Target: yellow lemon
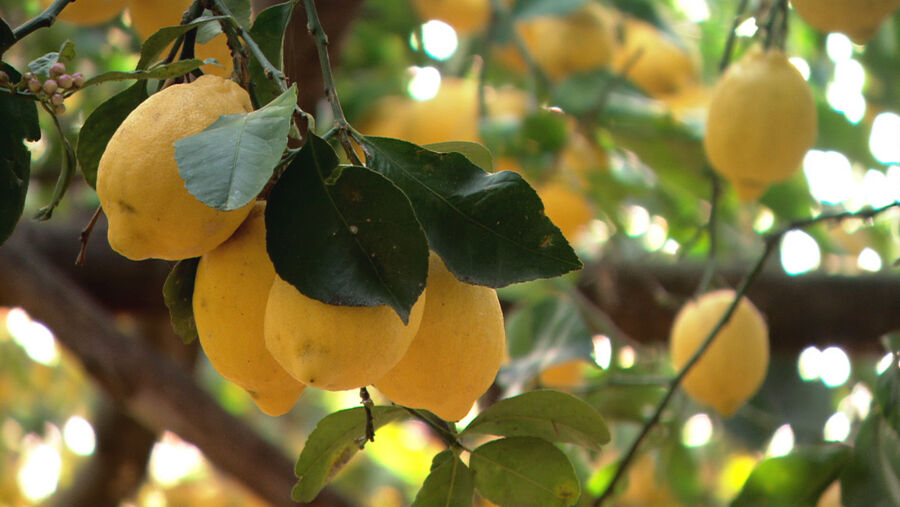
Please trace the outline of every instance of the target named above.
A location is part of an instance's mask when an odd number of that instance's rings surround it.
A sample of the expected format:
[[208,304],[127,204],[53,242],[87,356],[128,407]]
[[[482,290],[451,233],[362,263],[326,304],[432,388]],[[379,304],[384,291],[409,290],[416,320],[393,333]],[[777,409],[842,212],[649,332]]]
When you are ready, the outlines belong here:
[[[73,3],[69,3],[63,10],[58,18],[59,20],[82,26],[98,25],[114,18],[125,8],[128,0],[79,0]],[[53,3],[53,0],[41,0],[42,7],[46,9]]]
[[192,0],[129,0],[129,12],[133,27],[143,41],[164,27],[179,25],[186,10],[190,7]]
[[[696,400],[711,406],[724,416],[729,417],[757,391],[765,377],[769,361],[769,343],[767,326],[762,315],[748,299],[742,298],[731,318],[682,382],[686,393]],[[736,293],[731,290],[720,290],[706,294],[684,306],[675,318],[670,337],[670,350],[675,368],[679,370],[685,365],[716,325],[734,299]]]
[[412,2],[423,21],[434,19],[442,21],[450,25],[457,31],[461,33],[468,33],[480,31],[486,27],[490,18],[490,0],[413,0]]
[[562,183],[551,181],[539,186],[536,190],[544,205],[544,212],[547,216],[561,231],[568,241],[576,240],[579,231],[589,223],[593,217],[593,213],[590,204],[584,196]]
[[130,113],[111,138],[100,160],[97,178],[97,194],[109,221],[108,238],[112,248],[126,257],[136,260],[155,258],[175,260],[199,256],[211,250],[226,240],[244,220],[252,207],[252,203],[235,211],[219,211],[202,203],[188,192],[178,170],[173,143],[179,139],[198,133],[223,115],[250,112],[252,108],[247,92],[231,81],[207,75],[189,84],[173,85],[151,96]]
[[621,49],[615,53],[614,66],[617,71],[626,73],[626,77],[651,96],[660,97],[675,93],[696,79],[698,71],[690,53],[683,47],[649,23],[629,18],[624,24],[624,43]]
[[307,385],[333,391],[359,388],[373,383],[389,371],[403,356],[419,328],[426,297],[422,294],[411,310],[408,325],[404,325],[393,309],[387,306],[357,307],[330,305],[305,296],[292,285],[276,275],[268,299],[265,316],[265,336],[266,346],[273,356],[293,377]]
[[410,407],[426,409],[447,420],[456,421],[466,416],[473,404],[491,385],[504,358],[505,348],[505,336],[502,311],[494,289],[462,283],[446,268],[443,261],[433,252],[429,262],[426,303],[419,330],[408,350],[399,363],[374,385],[393,402]]
[[550,367],[541,372],[539,376],[540,384],[547,387],[554,388],[571,388],[579,386],[583,381],[586,362],[582,359],[573,359]]
[[900,0],[793,0],[792,5],[796,12],[808,23],[815,28],[823,32],[842,32],[858,42],[865,42],[872,38],[885,19],[891,16],[900,6]]
[[265,204],[261,202],[255,205],[245,221],[226,242],[201,257],[197,270],[193,298],[193,309],[201,346],[215,369],[224,377],[248,391],[259,408],[269,415],[280,415],[290,410],[306,386],[295,380],[275,361],[264,345],[264,316],[267,298],[276,274],[266,251],[266,236],[264,216]]
[[728,69],[715,86],[709,105],[704,143],[707,156],[715,169],[733,183],[742,200],[748,201],[759,197],[770,184],[785,180],[798,170],[806,153],[814,144],[817,134],[817,115],[814,100],[808,84],[781,50],[752,50]]

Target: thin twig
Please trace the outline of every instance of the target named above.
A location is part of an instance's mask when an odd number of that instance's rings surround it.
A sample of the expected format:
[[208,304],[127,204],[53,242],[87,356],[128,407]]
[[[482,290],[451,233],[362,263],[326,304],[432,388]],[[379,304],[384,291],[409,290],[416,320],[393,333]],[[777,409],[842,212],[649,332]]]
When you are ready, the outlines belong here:
[[[245,42],[246,46],[263,68],[265,75],[276,82],[282,92],[286,91],[288,87],[286,78],[283,72],[273,65],[267,58],[259,46],[248,32],[236,23],[234,23],[235,30],[240,37]],[[209,0],[213,3],[214,10],[218,10],[223,15],[228,16],[234,19],[234,17],[227,5],[221,0]]]
[[717,269],[718,241],[718,225],[719,203],[721,191],[721,180],[713,171],[709,171],[711,186],[710,208],[709,217],[706,228],[709,240],[708,253],[706,265],[703,274],[695,292],[695,296],[705,293],[708,289]]
[[75,0],[55,0],[54,3],[37,16],[28,21],[13,31],[14,38],[16,42],[27,36],[38,29],[49,27],[53,24],[66,5]]
[[363,405],[366,415],[365,439],[360,446],[360,450],[364,447],[365,441],[374,442],[375,433],[374,422],[374,417],[372,411],[374,403],[369,394],[366,387],[361,387],[360,392],[361,404]]
[[743,19],[743,15],[747,8],[748,0],[741,0],[731,26],[720,63],[719,68],[720,73],[724,72],[729,65],[736,37],[736,31]]
[[87,225],[82,230],[79,237],[81,246],[77,257],[74,264],[78,266],[83,266],[85,262],[85,258],[88,240],[99,217],[102,210],[102,206],[98,206]]
[[781,240],[788,232],[826,222],[838,222],[851,218],[871,219],[888,210],[900,206],[899,200],[885,206],[858,211],[823,215],[790,223],[772,233],[763,236],[764,250],[748,274],[735,292],[735,297],[721,318],[689,360],[669,383],[666,393],[660,401],[650,419],[646,422],[621,461],[615,475],[601,495],[594,502],[594,506],[600,506],[613,494],[615,486],[622,477],[628,466],[635,456],[641,444],[651,430],[659,421],[663,412],[668,405],[684,378],[707,350],[721,329],[727,324],[742,298],[761,272],[766,262]]

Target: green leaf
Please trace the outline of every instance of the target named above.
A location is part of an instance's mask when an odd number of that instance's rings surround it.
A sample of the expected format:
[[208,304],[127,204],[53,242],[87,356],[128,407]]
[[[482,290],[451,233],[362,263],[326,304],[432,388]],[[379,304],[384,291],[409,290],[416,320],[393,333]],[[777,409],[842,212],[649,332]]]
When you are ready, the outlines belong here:
[[[366,419],[365,410],[362,406],[333,413],[320,420],[315,429],[309,436],[296,464],[295,473],[299,479],[291,493],[292,498],[299,502],[311,502],[326,484],[352,458],[365,442]],[[407,418],[409,414],[401,407],[375,406],[372,410],[375,430],[389,423]]]
[[[0,130],[0,245],[4,242],[12,233],[22,214],[30,177],[30,152],[23,143],[24,140],[36,141],[42,136],[38,120],[37,107],[35,102],[14,97],[0,92],[0,116],[3,120],[3,126]],[[21,76],[16,69],[0,61],[0,69],[8,74],[12,82],[18,82]]]
[[543,206],[534,190],[517,174],[507,171],[490,174],[479,168],[459,153],[441,154],[398,139],[366,137],[363,142],[371,167],[388,178],[404,192],[411,202],[428,238],[430,248],[438,253],[455,276],[464,282],[493,287],[501,287],[513,283],[560,275],[581,268],[582,264],[559,230],[543,213]]
[[487,172],[493,172],[493,159],[489,150],[484,146],[480,144],[466,141],[451,141],[445,142],[426,144],[422,146],[429,150],[441,153],[447,153],[456,152],[462,154],[473,164]]
[[234,114],[222,116],[201,132],[175,141],[175,153],[180,175],[184,179],[187,190],[195,197],[209,206],[225,211],[237,209],[252,201],[260,192],[271,177],[287,146],[287,137],[298,90],[295,85],[263,108],[244,114]]
[[900,505],[900,436],[879,414],[873,413],[862,422],[857,434],[851,458],[840,477],[842,502],[845,507],[891,507]]
[[510,437],[489,442],[475,449],[470,456],[470,467],[475,474],[475,486],[481,495],[499,505],[514,505],[518,507],[543,507],[558,506],[563,507],[575,504],[580,495],[580,485],[573,466],[564,453],[545,440],[531,437]]
[[1,58],[4,52],[15,44],[16,39],[12,29],[4,19],[0,16],[0,56]]
[[456,454],[449,450],[445,450],[436,455],[432,464],[431,471],[413,502],[411,507],[430,507],[434,506],[451,507],[472,507],[474,492],[474,474],[460,459]]
[[152,64],[158,60],[162,52],[168,48],[170,44],[180,36],[194,28],[206,23],[229,19],[223,16],[203,16],[187,24],[163,28],[152,35],[141,45],[141,56],[136,69],[141,70],[148,69]]
[[463,432],[507,436],[528,436],[541,438],[550,442],[571,443],[591,449],[598,450],[610,440],[610,435],[604,420],[596,410],[585,402],[569,394],[551,390],[536,390],[499,401],[485,410],[472,421]]
[[76,56],[73,42],[67,40],[63,44],[59,52],[54,52],[48,53],[39,58],[28,63],[29,70],[38,76],[49,77],[51,67],[58,62],[69,64]]
[[502,367],[498,375],[498,383],[505,386],[520,385],[530,381],[546,368],[578,357],[590,359],[593,348],[592,336],[570,296],[563,294],[555,295],[521,306],[509,316],[506,322],[508,349],[512,360]]
[[272,189],[266,211],[267,247],[277,273],[307,296],[333,305],[364,306],[391,305],[406,323],[411,308],[425,287],[428,265],[428,244],[409,202],[402,192],[381,175],[363,167],[338,167],[338,158],[328,143],[311,134],[306,144]]
[[251,2],[248,0],[223,0],[225,5],[233,16],[238,25],[244,30],[248,30],[250,26],[251,16]]
[[577,9],[589,0],[517,0],[512,9],[512,15],[519,20],[539,16],[557,16],[567,14]]
[[[260,12],[254,21],[252,27],[249,31],[251,36],[258,45],[268,61],[278,68],[282,68],[282,51],[284,35],[293,10],[293,2],[284,2],[270,7]],[[259,103],[265,103],[269,101],[280,93],[280,89],[276,81],[267,76],[261,63],[253,56],[250,61],[249,67],[253,84],[253,91]]]
[[167,64],[156,66],[147,70],[142,69],[131,71],[109,71],[92,77],[85,82],[84,87],[91,86],[110,81],[120,81],[136,79],[140,80],[153,79],[160,79],[162,80],[181,76],[198,68],[204,64],[215,63],[213,57],[205,60],[193,59],[181,60]]
[[145,81],[138,81],[137,83],[110,98],[95,109],[85,121],[79,133],[76,148],[76,152],[85,181],[95,189],[99,162],[109,140],[128,115],[134,109],[148,97]]
[[737,498],[731,503],[732,507],[756,506],[762,505],[791,507],[815,506],[818,499],[827,487],[837,478],[850,456],[850,448],[842,445],[830,445],[813,447],[799,448],[787,455],[764,460],[755,467]]
[[194,287],[199,258],[192,258],[178,261],[168,275],[163,286],[163,295],[165,304],[170,313],[170,318],[174,329],[186,345],[199,338],[198,337],[193,311],[193,297]]
[[890,367],[879,376],[875,392],[875,397],[881,409],[881,413],[888,424],[892,427],[895,432],[900,433],[900,366],[897,361],[897,357],[895,355],[890,362]]

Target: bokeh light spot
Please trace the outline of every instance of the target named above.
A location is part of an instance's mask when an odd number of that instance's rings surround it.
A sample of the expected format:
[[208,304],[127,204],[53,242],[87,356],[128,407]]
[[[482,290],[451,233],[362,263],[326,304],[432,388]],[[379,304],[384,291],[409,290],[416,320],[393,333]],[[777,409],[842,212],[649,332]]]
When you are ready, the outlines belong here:
[[422,37],[424,49],[427,54],[434,59],[443,61],[449,59],[456,52],[458,45],[458,38],[455,30],[447,23],[437,20],[430,20],[422,25]]
[[682,433],[682,442],[687,447],[699,447],[705,445],[711,440],[713,433],[713,426],[710,417],[704,413],[699,413],[688,418],[684,425]]
[[792,230],[784,235],[780,247],[780,258],[783,269],[789,275],[798,275],[815,269],[820,265],[821,259],[821,253],[818,245],[814,238],[808,234],[800,230]]
[[838,387],[846,383],[850,376],[851,372],[851,366],[849,358],[845,352],[840,348],[836,346],[831,346],[822,351],[820,376],[823,382],[826,386],[831,388]]

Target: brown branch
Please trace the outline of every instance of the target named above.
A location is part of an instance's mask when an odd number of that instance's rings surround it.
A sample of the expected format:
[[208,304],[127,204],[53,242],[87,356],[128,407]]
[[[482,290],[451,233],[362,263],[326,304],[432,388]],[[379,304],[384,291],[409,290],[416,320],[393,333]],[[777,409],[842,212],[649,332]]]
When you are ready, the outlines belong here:
[[[215,465],[234,476],[261,497],[274,505],[294,505],[289,496],[295,481],[292,461],[279,450],[264,440],[243,423],[226,412],[198,386],[186,370],[144,342],[124,335],[113,326],[113,317],[64,273],[33,248],[21,227],[0,249],[0,305],[20,305],[56,332],[59,342],[80,359],[86,371],[107,393],[112,399],[127,408],[129,414],[146,426],[157,431],[169,429],[198,446]],[[348,505],[340,498],[326,489],[313,505]]]

